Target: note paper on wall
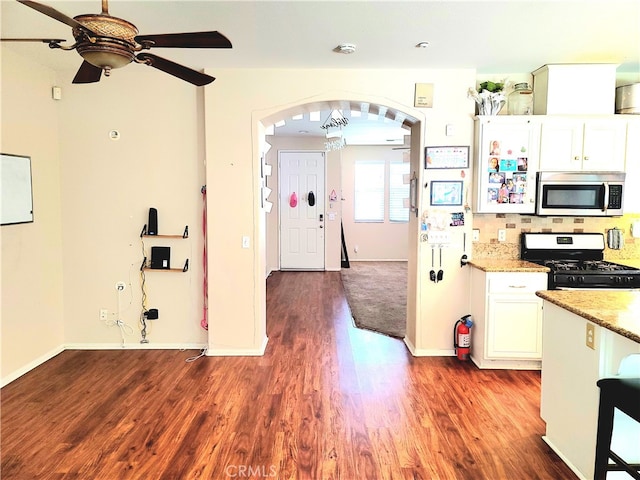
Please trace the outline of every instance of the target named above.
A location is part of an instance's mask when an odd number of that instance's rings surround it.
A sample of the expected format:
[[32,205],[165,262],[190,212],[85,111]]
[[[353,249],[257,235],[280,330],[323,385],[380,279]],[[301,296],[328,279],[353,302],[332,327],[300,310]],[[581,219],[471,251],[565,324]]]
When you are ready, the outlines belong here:
[[4,225],[33,222],[32,180],[31,177],[31,160],[29,156],[24,156],[5,154],[0,154],[0,224]]

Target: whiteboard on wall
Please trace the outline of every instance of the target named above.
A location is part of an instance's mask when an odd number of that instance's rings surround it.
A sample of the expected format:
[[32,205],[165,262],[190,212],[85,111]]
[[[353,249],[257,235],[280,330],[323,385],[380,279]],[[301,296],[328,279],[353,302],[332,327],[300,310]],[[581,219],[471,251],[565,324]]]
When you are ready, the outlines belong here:
[[0,224],[4,225],[33,222],[32,180],[31,175],[31,161],[30,157],[17,155],[5,154],[0,154]]

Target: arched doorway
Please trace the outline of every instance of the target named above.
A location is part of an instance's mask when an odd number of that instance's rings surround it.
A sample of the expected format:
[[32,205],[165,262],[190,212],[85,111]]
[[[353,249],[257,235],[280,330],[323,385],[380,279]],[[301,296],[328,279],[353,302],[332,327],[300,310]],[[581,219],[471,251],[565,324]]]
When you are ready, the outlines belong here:
[[[271,125],[314,111],[351,110],[376,115],[397,123],[411,132],[410,165],[411,175],[418,178],[418,186],[421,181],[421,153],[424,143],[423,126],[423,113],[405,105],[396,104],[387,100],[370,98],[353,98],[347,99],[332,100],[326,99],[296,103],[267,112],[257,113],[254,116],[259,134],[259,153],[255,157],[260,163],[260,172],[264,171],[265,160],[270,147],[266,133]],[[406,337],[413,345],[417,332],[417,285],[418,229],[417,214],[411,213],[408,227],[408,259],[407,332]],[[273,268],[273,261],[269,262],[268,257],[278,258],[274,251],[278,244],[277,235],[277,219],[274,213],[278,210],[274,207],[270,214],[264,213],[265,217],[261,223],[263,227],[261,231],[262,240],[266,246],[262,253],[261,263],[264,267],[266,277]],[[339,270],[341,259],[340,221],[326,223],[327,263],[326,270]],[[340,151],[328,150],[327,155],[327,164],[340,159]],[[274,180],[262,175],[261,186],[274,190]],[[325,197],[333,189],[328,181]]]

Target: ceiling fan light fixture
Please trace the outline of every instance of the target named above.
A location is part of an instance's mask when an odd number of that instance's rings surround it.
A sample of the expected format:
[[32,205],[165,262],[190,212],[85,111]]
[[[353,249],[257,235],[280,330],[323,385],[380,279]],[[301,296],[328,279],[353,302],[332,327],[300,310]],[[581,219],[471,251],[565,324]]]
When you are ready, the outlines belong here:
[[[85,14],[74,17],[74,20],[78,22],[98,36],[103,36],[116,39],[120,39],[131,44],[135,44],[135,37],[139,33],[137,27],[131,23],[123,19],[109,15],[101,14]],[[86,38],[86,33],[79,28],[74,28],[72,32],[77,41]]]
[[96,35],[93,36],[79,27],[73,29],[73,34],[78,44],[76,49],[83,59],[95,66],[104,69],[106,76],[111,69],[124,67],[134,60],[135,42],[135,37],[138,33],[138,29],[128,21],[105,14],[95,15],[88,14],[75,16],[74,19]]
[[49,44],[50,49],[75,50],[84,59],[73,80],[73,84],[93,83],[98,82],[103,73],[107,77],[112,69],[123,67],[133,62],[146,65],[198,86],[207,85],[216,79],[198,71],[150,53],[142,52],[156,47],[191,48],[232,48],[231,42],[221,33],[214,31],[146,35],[138,35],[138,27],[127,21],[110,15],[108,11],[108,0],[102,0],[102,13],[79,15],[72,18],[50,6],[31,0],[18,0],[22,4],[59,22],[71,27],[75,43],[69,46],[59,44],[64,40],[48,39],[21,39],[25,41],[41,41]]
[[124,67],[134,60],[134,53],[127,49],[111,45],[99,41],[94,44],[89,42],[85,45],[79,45],[77,48],[78,53],[88,62],[97,67],[104,69],[105,73],[112,69]]

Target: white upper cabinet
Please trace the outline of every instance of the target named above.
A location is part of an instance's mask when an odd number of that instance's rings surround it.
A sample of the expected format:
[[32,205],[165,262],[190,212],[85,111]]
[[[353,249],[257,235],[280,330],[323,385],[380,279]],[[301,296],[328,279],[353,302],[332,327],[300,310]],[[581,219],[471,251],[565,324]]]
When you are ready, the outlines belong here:
[[474,211],[478,213],[520,213],[529,214],[535,212],[535,192],[536,174],[538,170],[540,131],[540,121],[542,116],[529,115],[525,116],[511,115],[505,116],[478,116],[475,121],[474,166],[475,175],[474,188]]
[[625,213],[640,213],[640,196],[636,189],[640,183],[640,115],[628,115],[627,133],[626,156],[626,170],[625,189],[623,203]]
[[541,129],[540,146],[540,171],[625,171],[625,145],[627,125],[625,119],[611,116],[604,118],[567,117],[563,116],[545,116]]

